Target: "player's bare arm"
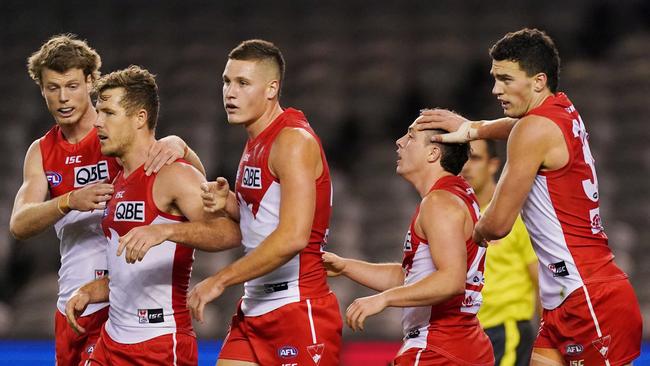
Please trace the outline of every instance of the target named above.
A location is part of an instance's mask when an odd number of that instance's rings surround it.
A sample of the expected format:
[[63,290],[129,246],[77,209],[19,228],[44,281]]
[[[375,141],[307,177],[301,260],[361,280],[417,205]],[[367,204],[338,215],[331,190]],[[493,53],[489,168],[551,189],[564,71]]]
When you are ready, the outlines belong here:
[[477,224],[474,233],[474,240],[478,243],[502,238],[509,233],[530,191],[539,170],[554,170],[562,167],[568,163],[568,151],[561,131],[552,121],[540,116],[531,115],[521,119],[514,128],[508,141],[507,160],[501,177],[498,182],[492,202]]
[[403,284],[404,280],[404,274],[401,264],[397,263],[371,263],[359,260],[341,257],[333,253],[325,252],[323,255],[323,262],[327,271],[328,276],[333,277],[340,276],[344,276],[364,286],[377,291],[383,291]]
[[84,285],[73,293],[73,294],[66,304],[66,308],[65,310],[68,323],[78,334],[82,334],[87,331],[77,323],[77,319],[81,316],[89,304],[105,302],[109,299],[109,277],[102,277]]
[[103,209],[106,201],[110,199],[113,192],[112,184],[100,183],[93,184],[46,201],[48,194],[48,183],[43,168],[39,141],[35,140],[29,148],[25,158],[23,174],[23,183],[16,195],[10,222],[10,230],[15,239],[24,240],[40,233],[50,227],[71,210],[88,211],[94,209]]
[[379,312],[388,306],[399,307],[425,306],[439,304],[453,297],[464,293],[467,268],[467,254],[465,242],[471,234],[472,221],[463,202],[458,198],[447,192],[435,191],[430,193],[423,199],[418,217],[415,224],[416,234],[420,235],[428,240],[432,259],[437,271],[418,281],[413,283],[392,288],[376,295],[357,299],[348,308],[346,312],[346,323],[354,330],[363,330],[363,324],[366,318]]
[[424,109],[416,120],[416,127],[418,130],[435,129],[442,129],[450,132],[446,134],[432,135],[432,142],[461,143],[479,139],[487,139],[506,140],[518,119],[515,119],[506,117],[494,120],[471,121],[456,113],[445,109]]
[[153,198],[159,209],[168,213],[185,216],[190,222],[142,226],[133,229],[119,239],[118,256],[125,252],[125,260],[129,263],[134,263],[142,260],[150,248],[167,240],[180,243],[201,250],[213,252],[237,247],[241,241],[241,236],[238,224],[229,218],[222,212],[210,213],[203,210],[200,187],[205,181],[203,175],[194,167],[181,163],[175,163],[163,167],[157,176],[153,186]]
[[144,167],[147,176],[157,172],[165,165],[170,165],[178,159],[181,158],[187,161],[201,172],[205,176],[205,169],[199,157],[187,144],[184,140],[177,136],[173,135],[169,135],[156,141],[149,149],[147,159],[145,162]]
[[323,173],[323,165],[318,144],[310,134],[300,129],[286,128],[279,134],[274,143],[269,156],[269,168],[281,183],[281,199],[278,226],[258,247],[246,255],[200,283],[191,291],[188,302],[193,317],[201,321],[204,304],[218,298],[226,287],[253,279],[268,273],[286,263],[307,246],[315,212],[316,190],[315,180]]

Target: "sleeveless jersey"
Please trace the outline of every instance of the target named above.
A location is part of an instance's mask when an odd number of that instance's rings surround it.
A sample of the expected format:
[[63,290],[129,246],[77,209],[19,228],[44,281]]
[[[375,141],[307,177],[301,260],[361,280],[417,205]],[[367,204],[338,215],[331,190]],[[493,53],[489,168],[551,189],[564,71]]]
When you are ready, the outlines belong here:
[[568,295],[584,284],[621,279],[628,277],[613,262],[614,257],[608,245],[608,240],[602,227],[599,209],[598,183],[595,168],[595,162],[589,148],[588,137],[584,123],[573,105],[564,93],[559,93],[549,97],[538,107],[530,111],[527,115],[537,115],[550,119],[561,129],[569,154],[569,161],[563,168],[552,171],[539,171],[522,210],[522,215],[540,263],[539,282],[542,303],[545,309],[553,309],[560,305]]
[[[61,265],[58,275],[59,287],[57,305],[58,310],[64,314],[66,303],[73,292],[84,284],[107,274],[106,251],[106,242],[100,226],[102,211],[98,210],[87,212],[72,210],[53,225],[60,242]],[[79,143],[72,144],[65,140],[59,126],[55,124],[39,141],[43,170],[47,178],[50,197],[54,198],[89,184],[103,180],[110,182],[121,168],[115,158],[102,156],[97,131],[93,128]],[[89,305],[83,316],[91,314],[108,305],[107,303]]]
[[169,241],[165,241],[149,250],[142,261],[127,265],[124,254],[117,258],[118,239],[134,228],[140,226],[183,222],[185,217],[172,215],[159,210],[154,202],[152,190],[157,174],[146,176],[143,169],[139,168],[126,177],[120,172],[114,182],[114,195],[107,206],[102,223],[104,233],[108,239],[107,259],[110,276],[110,301],[109,318],[105,326],[106,331],[112,339],[120,343],[134,344],[162,335],[179,332],[194,335],[186,300],[194,255],[194,249]]
[[302,112],[289,107],[255,138],[248,140],[237,171],[236,192],[240,210],[240,225],[243,244],[247,253],[253,250],[268,236],[274,231],[279,223],[280,201],[280,181],[273,176],[268,166],[270,150],[277,136],[283,128],[299,128],[309,132],[319,143],[323,168],[323,172],[314,183],[316,187],[316,201],[314,218],[308,245],[287,263],[267,274],[246,282],[244,295],[242,301],[242,310],[246,316],[257,316],[268,312],[287,304],[309,298],[315,298],[327,295],[330,291],[326,281],[326,274],[322,261],[322,247],[326,242],[330,219],[332,191],[328,165],[319,139],[310,126]]
[[[486,249],[478,246],[471,238],[466,241],[467,255],[467,271],[465,289],[465,294],[456,296],[443,303],[431,306],[407,307],[403,309],[402,322],[404,337],[404,351],[410,348],[430,348],[435,345],[458,357],[463,355],[463,350],[454,348],[454,344],[460,344],[467,345],[469,340],[460,340],[452,338],[455,331],[444,331],[450,327],[480,327],[476,315],[482,303],[481,291],[484,284],[484,270]],[[405,275],[404,284],[407,285],[418,281],[436,271],[430,252],[427,240],[418,236],[414,226],[420,209],[418,204],[404,242],[404,255],[402,265]],[[449,192],[462,199],[470,213],[474,224],[479,220],[479,207],[473,190],[463,178],[458,176],[447,176],[438,180],[430,190],[443,190]],[[483,341],[488,339],[483,333]]]

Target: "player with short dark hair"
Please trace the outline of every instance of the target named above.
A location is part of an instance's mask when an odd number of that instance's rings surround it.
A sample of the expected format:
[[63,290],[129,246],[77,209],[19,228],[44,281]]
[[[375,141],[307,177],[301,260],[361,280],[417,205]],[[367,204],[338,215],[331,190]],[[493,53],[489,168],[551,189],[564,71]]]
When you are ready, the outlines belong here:
[[492,47],[490,53],[493,57],[491,72],[495,80],[492,92],[498,99],[507,118],[491,121],[470,122],[460,116],[444,110],[426,110],[419,119],[420,128],[445,128],[456,132],[434,138],[441,141],[465,141],[478,138],[493,138],[508,139],[507,161],[491,204],[477,225],[474,234],[475,241],[484,243],[504,237],[510,230],[520,210],[540,264],[539,277],[541,301],[544,308],[540,330],[532,354],[532,365],[563,365],[567,363],[591,365],[626,365],[640,355],[642,322],[638,301],[626,274],[615,263],[600,217],[598,182],[585,124],[573,104],[563,92],[556,92],[559,80],[559,58],[557,49],[548,35],[536,29],[523,29],[506,35]]
[[494,365],[491,343],[480,325],[476,316],[482,302],[483,275],[485,259],[485,250],[472,241],[471,234],[479,216],[479,207],[472,189],[464,179],[458,175],[468,158],[469,143],[451,144],[430,142],[431,136],[446,131],[440,130],[418,131],[413,122],[404,136],[397,140],[397,173],[416,188],[422,199],[415,211],[403,245],[403,263],[376,264],[340,257],[332,253],[325,253],[324,260],[329,276],[343,275],[365,286],[380,292],[376,295],[357,299],[347,308],[346,323],[354,330],[362,330],[366,318],[380,312],[390,306],[403,308],[402,320],[404,343],[394,361],[395,366],[418,365],[422,366],[458,364],[469,365]]
[[329,289],[322,261],[322,248],[326,245],[331,209],[332,189],[327,161],[319,139],[302,112],[292,108],[282,108],[279,102],[284,63],[280,50],[269,41],[249,40],[242,43],[231,52],[223,73],[223,100],[229,124],[244,126],[249,137],[239,166],[235,188],[237,202],[222,177],[205,194],[206,209],[215,208],[215,200],[222,202],[227,196],[226,210],[239,219],[246,255],[200,283],[192,290],[189,303],[195,318],[201,320],[205,304],[220,296],[226,287],[244,282],[245,293],[231,322],[230,329],[217,364],[221,366],[232,365],[315,364],[322,366],[338,366],[342,325],[336,297]]

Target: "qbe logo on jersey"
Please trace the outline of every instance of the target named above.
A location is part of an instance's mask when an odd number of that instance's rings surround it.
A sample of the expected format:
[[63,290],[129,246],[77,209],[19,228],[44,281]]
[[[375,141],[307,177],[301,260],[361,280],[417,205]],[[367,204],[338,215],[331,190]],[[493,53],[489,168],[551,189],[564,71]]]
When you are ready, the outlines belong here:
[[145,205],[144,201],[119,201],[116,206],[113,220],[118,221],[145,222]]
[[79,166],[74,168],[74,174],[75,178],[74,183],[74,187],[77,188],[82,187],[88,184],[103,180],[109,179],[109,170],[107,161],[103,160],[94,165]]
[[262,189],[262,184],[261,169],[258,167],[254,167],[244,166],[242,181],[242,187],[253,189]]

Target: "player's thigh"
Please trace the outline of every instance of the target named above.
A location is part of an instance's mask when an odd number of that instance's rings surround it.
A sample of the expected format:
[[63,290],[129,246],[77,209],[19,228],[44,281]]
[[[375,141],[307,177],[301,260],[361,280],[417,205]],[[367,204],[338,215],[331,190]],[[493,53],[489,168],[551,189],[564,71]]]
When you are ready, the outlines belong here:
[[534,347],[532,353],[531,359],[530,366],[565,366],[563,355],[556,349],[552,348],[546,348]]
[[259,366],[259,364],[245,361],[233,360],[223,359],[219,359],[216,364],[216,366]]

